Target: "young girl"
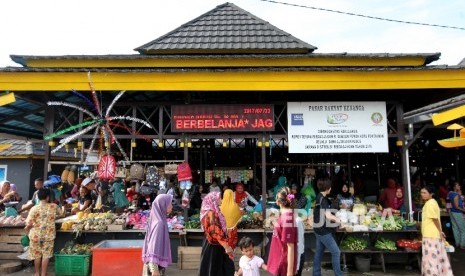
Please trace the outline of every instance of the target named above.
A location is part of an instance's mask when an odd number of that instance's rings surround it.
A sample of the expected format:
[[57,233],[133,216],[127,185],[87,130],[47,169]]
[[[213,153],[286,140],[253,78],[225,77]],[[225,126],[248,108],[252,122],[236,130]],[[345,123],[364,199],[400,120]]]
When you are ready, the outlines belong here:
[[260,274],[259,269],[261,268],[266,271],[268,266],[265,264],[263,259],[255,255],[254,254],[254,244],[252,240],[248,237],[244,237],[239,241],[238,245],[243,255],[239,261],[239,270],[235,274],[235,276],[241,276],[239,275],[248,276],[259,276]]
[[276,223],[273,232],[270,248],[270,252],[268,260],[268,270],[272,275],[287,276],[293,276],[296,274],[297,238],[297,230],[293,212],[294,202],[294,196],[288,187],[283,187],[278,192],[276,196],[276,202],[280,209],[281,214]]

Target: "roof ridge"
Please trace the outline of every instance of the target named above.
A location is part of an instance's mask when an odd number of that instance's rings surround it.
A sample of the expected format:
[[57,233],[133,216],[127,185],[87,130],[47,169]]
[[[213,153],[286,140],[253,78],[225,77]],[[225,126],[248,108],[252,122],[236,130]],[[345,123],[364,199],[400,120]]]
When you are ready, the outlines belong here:
[[[306,53],[311,52],[317,48],[299,39],[232,3],[226,2],[203,14],[185,23],[162,36],[134,49],[141,54],[176,54],[189,53],[193,54],[212,53],[235,53],[239,52],[260,53]],[[262,26],[259,28],[253,28],[256,26]]]

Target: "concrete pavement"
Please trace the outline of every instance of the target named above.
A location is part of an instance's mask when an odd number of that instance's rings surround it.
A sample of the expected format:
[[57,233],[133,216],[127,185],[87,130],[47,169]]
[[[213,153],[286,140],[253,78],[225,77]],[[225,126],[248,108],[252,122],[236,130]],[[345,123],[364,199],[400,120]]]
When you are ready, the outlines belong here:
[[[405,276],[416,275],[420,275],[418,268],[411,269],[403,265],[396,264],[398,265],[386,265],[386,273],[384,273],[378,268],[373,268],[369,273],[362,273],[358,272],[353,268],[349,268],[349,273],[344,275],[353,276],[358,276],[362,275],[367,276],[379,276],[383,275],[390,276],[396,276],[400,275]],[[465,250],[458,249],[457,252],[451,254],[451,261],[455,276],[460,276],[465,275]],[[178,270],[176,264],[171,265],[167,270],[166,276],[198,276],[196,270]],[[33,274],[33,267],[27,267],[20,271],[15,273],[7,274],[13,276],[29,276]],[[331,268],[329,270],[330,264],[325,264],[322,270],[322,276],[332,276],[333,274]],[[48,276],[55,276],[53,262],[49,266],[49,272]],[[309,266],[303,273],[303,275],[307,276],[311,275],[312,270]],[[262,271],[261,276],[270,276],[270,274]],[[141,276],[139,275],[127,275],[122,272],[120,276]],[[99,275],[91,275],[95,276]]]

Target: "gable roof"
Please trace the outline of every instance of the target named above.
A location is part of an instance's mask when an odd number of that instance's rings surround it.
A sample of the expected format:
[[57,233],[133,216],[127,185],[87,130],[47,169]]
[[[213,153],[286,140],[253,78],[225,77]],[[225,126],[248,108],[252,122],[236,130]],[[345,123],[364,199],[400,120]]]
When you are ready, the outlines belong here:
[[139,47],[134,50],[142,54],[219,54],[223,53],[234,54],[242,53],[253,54],[299,54],[311,52],[317,48],[285,32],[265,21],[231,3],[225,3],[206,13],[182,25],[176,29],[158,38]]

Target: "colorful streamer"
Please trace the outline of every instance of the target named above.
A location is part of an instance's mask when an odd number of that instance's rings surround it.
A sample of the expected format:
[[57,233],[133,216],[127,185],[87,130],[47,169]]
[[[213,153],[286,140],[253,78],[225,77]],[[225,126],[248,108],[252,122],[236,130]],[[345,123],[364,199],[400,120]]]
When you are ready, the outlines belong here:
[[[61,106],[73,108],[90,116],[91,120],[87,120],[78,124],[71,126],[51,134],[44,137],[45,140],[49,140],[78,129],[85,127],[84,129],[79,130],[73,134],[60,140],[58,146],[51,151],[55,153],[70,142],[80,137],[86,133],[94,129],[94,133],[86,156],[84,164],[88,163],[89,154],[93,149],[100,132],[100,146],[99,155],[103,150],[103,140],[105,143],[105,149],[107,154],[110,154],[111,146],[114,142],[125,159],[125,160],[129,160],[121,145],[117,139],[113,131],[110,126],[113,126],[125,129],[134,135],[141,136],[138,132],[133,130],[114,121],[126,120],[142,124],[151,129],[153,128],[147,121],[129,116],[109,116],[116,102],[121,98],[125,91],[120,91],[111,102],[105,112],[105,117],[102,113],[103,108],[97,96],[92,80],[90,72],[87,75],[91,92],[91,99],[80,93],[72,89],[72,93],[82,99],[91,107],[93,112],[75,104],[59,101],[51,101],[47,103],[50,106]],[[150,141],[147,137],[143,137],[145,140]],[[80,152],[84,155],[84,149]],[[83,156],[81,156],[81,160],[84,160]]]
[[44,136],[44,140],[48,141],[56,137],[71,131],[97,122],[96,120],[92,120],[90,121],[86,121],[79,124],[75,125],[72,126],[59,131],[49,135]]
[[47,105],[52,106],[61,106],[70,107],[78,110],[83,112],[84,113],[88,114],[93,119],[97,119],[97,117],[93,114],[87,110],[81,107],[74,104],[58,101],[51,101],[47,102]]
[[82,99],[95,111],[97,111],[94,105],[87,97],[73,89],[71,92],[75,95]]
[[113,100],[109,106],[106,112],[105,117],[108,117],[110,113],[110,112],[115,104],[126,91],[122,91],[117,94],[117,95]]
[[96,123],[94,124],[89,126],[82,130],[75,133],[74,134],[62,139],[59,141],[59,145],[50,152],[54,153],[56,152],[70,142],[78,138],[93,128],[99,125]]
[[107,117],[108,122],[109,121],[120,120],[126,120],[133,121],[138,123],[143,124],[147,127],[151,129],[152,129],[151,125],[147,122],[144,120],[128,116],[115,116],[111,117]]

